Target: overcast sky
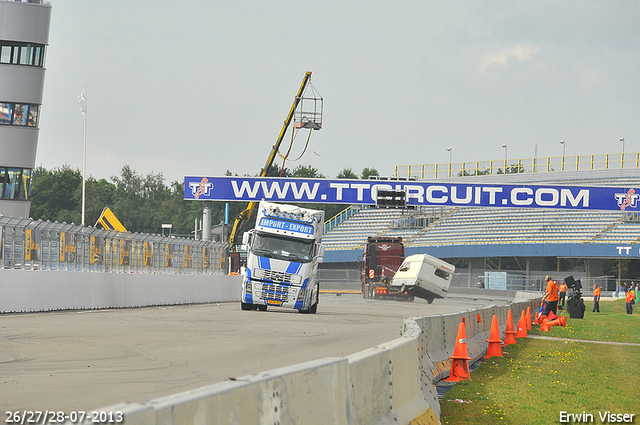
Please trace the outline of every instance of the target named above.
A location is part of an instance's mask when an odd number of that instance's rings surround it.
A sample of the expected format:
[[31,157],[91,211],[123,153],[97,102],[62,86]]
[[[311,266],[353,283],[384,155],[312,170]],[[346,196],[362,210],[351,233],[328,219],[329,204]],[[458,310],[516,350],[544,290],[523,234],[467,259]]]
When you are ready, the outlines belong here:
[[[308,150],[299,162],[288,162],[286,166],[311,165],[330,178],[349,167],[359,174],[364,167],[375,167],[383,175],[392,175],[396,165],[448,162],[450,146],[453,162],[502,159],[506,143],[509,158],[532,158],[537,148],[538,157],[562,155],[560,140],[566,140],[566,155],[620,153],[624,136],[626,153],[640,151],[640,1],[361,1],[337,0],[210,1],[116,0],[104,1],[50,0],[53,6],[36,164],[51,169],[65,164],[82,169],[83,124],[77,97],[87,85],[87,176],[110,179],[126,164],[141,174],[162,173],[168,183],[188,175],[258,174],[274,144],[306,71],[313,71],[312,84],[324,98],[323,129],[312,133]],[[290,154],[294,159],[301,154],[307,137],[299,134]]]

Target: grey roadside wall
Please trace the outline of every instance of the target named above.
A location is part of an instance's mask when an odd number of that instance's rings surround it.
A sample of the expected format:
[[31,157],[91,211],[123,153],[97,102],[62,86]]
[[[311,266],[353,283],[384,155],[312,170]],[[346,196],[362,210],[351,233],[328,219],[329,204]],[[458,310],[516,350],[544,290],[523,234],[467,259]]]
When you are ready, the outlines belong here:
[[[404,321],[401,338],[345,357],[331,357],[225,381],[141,403],[122,403],[95,410],[101,412],[122,412],[126,424],[293,424],[332,424],[359,425],[408,424],[416,418],[420,424],[439,424],[440,409],[435,383],[449,374],[459,323],[465,321],[467,346],[472,363],[483,356],[486,351],[492,316],[496,314],[502,333],[506,327],[507,313],[511,310],[515,322],[528,306],[533,311],[539,304],[539,294],[507,291],[453,288],[448,296],[509,301],[511,305],[491,306],[447,315],[409,318]],[[84,273],[49,271],[0,270],[0,312],[22,312],[76,309],[114,308],[213,302],[238,301],[240,297],[240,277],[219,275],[188,275]]]
[[241,293],[241,276],[213,275],[148,274],[142,273],[101,273],[54,271],[33,271],[0,269],[0,313],[117,308],[216,302],[239,301]]

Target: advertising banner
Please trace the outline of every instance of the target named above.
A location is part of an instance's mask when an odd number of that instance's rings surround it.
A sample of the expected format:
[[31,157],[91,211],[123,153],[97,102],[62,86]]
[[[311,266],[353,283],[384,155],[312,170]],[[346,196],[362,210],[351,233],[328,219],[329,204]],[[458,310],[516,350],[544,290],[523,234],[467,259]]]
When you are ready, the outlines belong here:
[[36,261],[40,260],[41,235],[41,231],[37,229],[25,229],[25,261]]
[[184,248],[184,268],[191,268],[192,266],[192,262],[193,256],[192,251],[192,247],[190,246],[185,245]]
[[90,252],[89,261],[91,265],[99,265],[103,264],[104,260],[104,238],[95,236],[90,236]]
[[119,265],[122,266],[128,266],[130,263],[130,257],[131,241],[122,239],[120,240],[119,253]]
[[66,260],[66,232],[60,232],[59,237],[59,261],[61,262],[65,262]]
[[291,203],[375,204],[378,190],[401,190],[406,192],[406,201],[408,206],[463,206],[529,208],[554,208],[592,210],[639,211],[640,188],[626,187],[592,187],[549,185],[499,185],[429,182],[421,181],[324,179],[245,177],[204,177],[186,176],[184,180],[184,200],[197,200],[240,201],[245,202],[262,200]]
[[60,262],[72,263],[75,261],[76,251],[76,235],[72,233],[68,232],[60,232],[59,241],[60,257]]
[[143,265],[146,266],[152,266],[153,264],[153,251],[151,243],[148,241],[144,241],[143,246]]
[[168,268],[173,267],[173,262],[174,250],[175,248],[173,244],[165,244],[165,268]]
[[202,247],[202,269],[208,269],[210,265],[209,256],[209,248],[205,247]]

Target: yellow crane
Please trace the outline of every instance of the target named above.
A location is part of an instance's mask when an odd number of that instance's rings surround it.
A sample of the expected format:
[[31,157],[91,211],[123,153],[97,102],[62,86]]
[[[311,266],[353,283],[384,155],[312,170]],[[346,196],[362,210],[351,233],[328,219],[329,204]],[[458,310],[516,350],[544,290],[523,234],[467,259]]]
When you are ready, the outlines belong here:
[[[310,82],[312,72],[307,72],[297,93],[293,103],[281,130],[279,136],[268,157],[264,167],[261,170],[260,177],[266,176],[274,161],[289,125],[294,118],[294,113],[299,120],[296,121],[296,126],[300,128],[320,129],[321,125],[321,112],[313,111],[309,113],[301,113],[296,114],[296,110],[303,99],[303,94],[307,86]],[[229,237],[230,251],[234,252],[238,243],[238,235],[243,224],[251,217],[258,202],[249,202],[247,208],[241,212],[235,220]]]
[[105,230],[116,230],[122,232],[127,232],[126,228],[124,227],[111,210],[107,207],[105,207],[102,212],[96,223],[96,227],[99,223]]

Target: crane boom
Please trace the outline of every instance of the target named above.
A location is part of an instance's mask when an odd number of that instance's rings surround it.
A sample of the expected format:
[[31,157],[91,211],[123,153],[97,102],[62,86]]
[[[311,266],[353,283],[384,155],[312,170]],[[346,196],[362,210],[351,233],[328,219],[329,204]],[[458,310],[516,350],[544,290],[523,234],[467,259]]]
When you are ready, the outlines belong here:
[[[264,167],[261,170],[260,177],[266,176],[271,167],[288,128],[293,118],[295,110],[300,102],[305,89],[310,80],[312,72],[308,71],[305,75],[286,119],[284,123],[278,138],[269,155]],[[237,244],[237,239],[240,229],[245,222],[250,219],[258,202],[249,202],[247,208],[241,212],[235,220],[234,224],[229,237],[230,250],[235,252],[235,247]]]

